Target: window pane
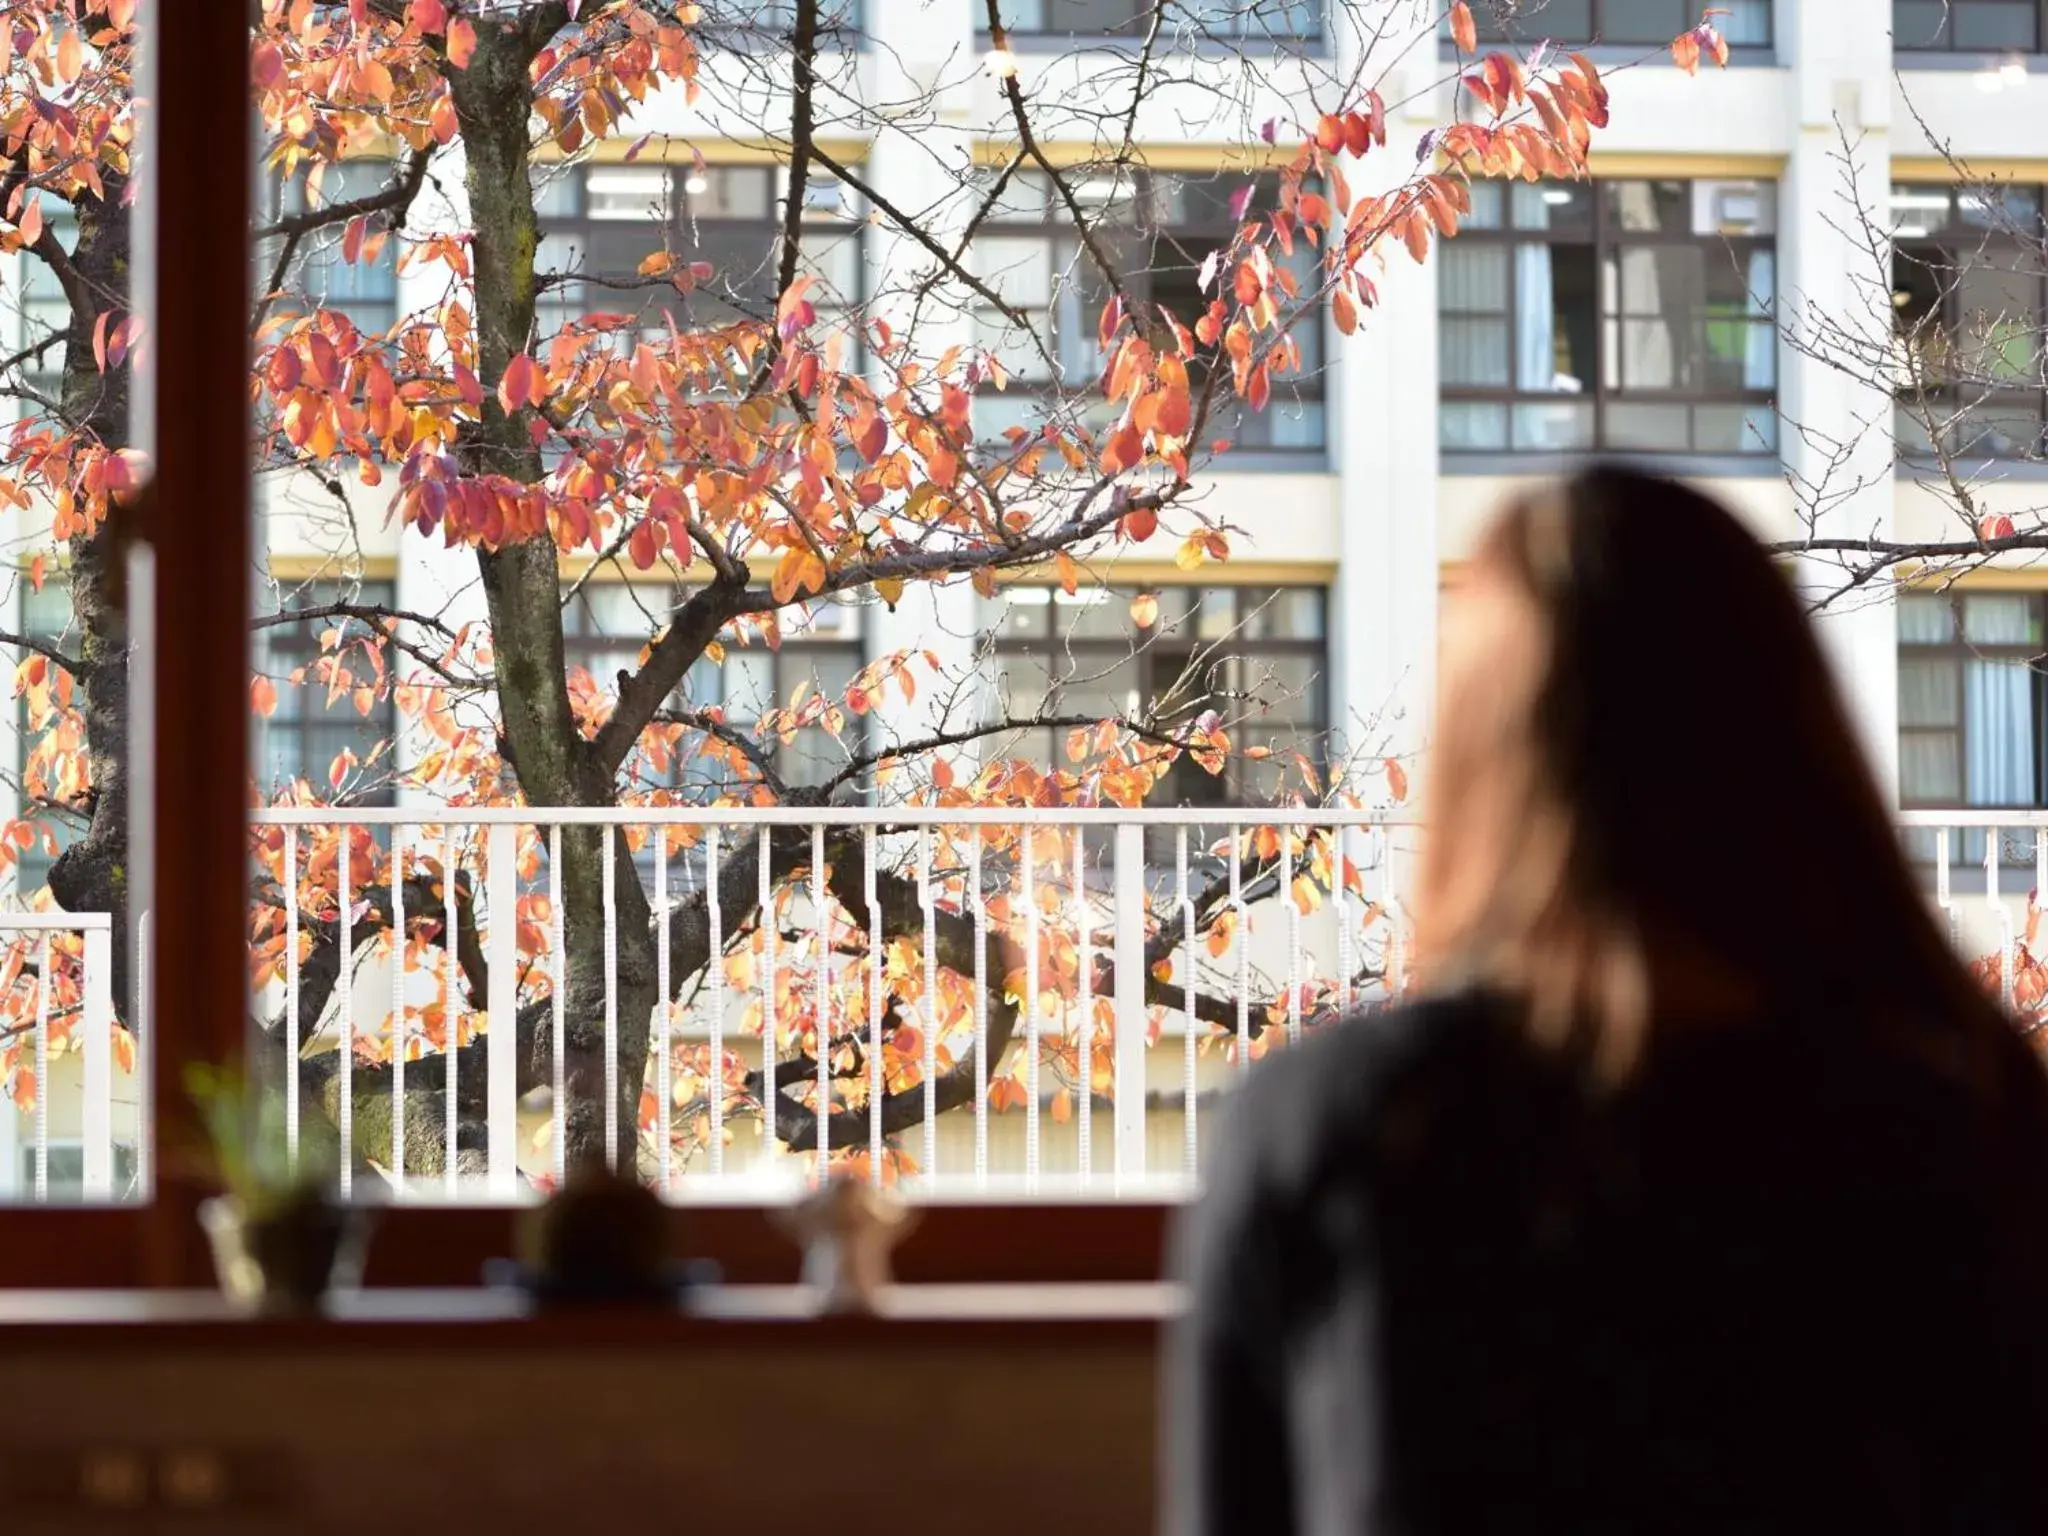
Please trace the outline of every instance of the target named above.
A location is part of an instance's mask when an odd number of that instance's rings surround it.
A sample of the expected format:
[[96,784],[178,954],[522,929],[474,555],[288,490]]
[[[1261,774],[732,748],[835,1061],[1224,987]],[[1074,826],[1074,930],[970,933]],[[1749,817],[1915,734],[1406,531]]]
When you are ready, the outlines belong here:
[[1531,243],[1516,247],[1517,334],[1515,340],[1517,387],[1531,392],[1583,392],[1591,390],[1596,374],[1597,287],[1594,248],[1588,245],[1547,245]]
[[1962,630],[1965,643],[1975,645],[2039,645],[2042,639],[2038,605],[2029,595],[2016,593],[1974,594],[1965,595],[1962,604]]
[[1950,45],[1950,0],[1894,0],[1892,18],[1894,48],[1899,51],[1945,48]]
[[1508,247],[1498,243],[1451,241],[1443,249],[1439,297],[1440,307],[1447,311],[1505,312],[1508,306]]
[[1593,33],[1593,0],[1553,0],[1542,8],[1498,6],[1484,3],[1474,5],[1472,9],[1480,38],[1491,41],[1512,40],[1525,42],[1545,38],[1577,43],[1588,41]]
[[1952,735],[1914,732],[1902,735],[1900,745],[1900,785],[1902,798],[1910,802],[1956,805],[1962,798],[1962,786],[1957,760],[1955,739]]
[[1902,645],[1947,644],[1954,638],[1954,620],[1950,599],[1944,596],[1908,594],[1899,599],[1897,608],[1899,635]]
[[1590,233],[1593,226],[1594,189],[1584,183],[1546,183],[1530,184],[1517,182],[1512,186],[1510,197],[1513,222],[1516,229],[1549,231],[1555,233]]
[[2033,52],[2038,42],[2036,6],[2026,0],[1954,0],[1952,7],[1953,46],[1959,49],[2006,49]]
[[1591,403],[1559,403],[1517,405],[1513,408],[1514,446],[1522,449],[1560,451],[1584,449],[1593,446],[1593,408]]
[[660,221],[667,199],[667,172],[659,167],[631,166],[591,167],[586,173],[588,217],[600,220]]
[[1965,735],[1964,787],[1968,804],[1986,806],[2031,804],[2035,797],[2034,753],[2035,749],[2034,704],[2038,691],[2033,670],[2020,663],[1973,660],[1964,663]]
[[1452,316],[1440,322],[1442,383],[1452,386],[1505,388],[1510,382],[1508,363],[1509,337],[1507,321]]
[[1504,404],[1444,401],[1439,410],[1440,446],[1447,450],[1481,451],[1502,450],[1508,447],[1508,407]]
[[1961,724],[1961,683],[1959,667],[1949,659],[1935,660],[1902,660],[1899,665],[1900,703],[1900,725],[1912,727],[1952,727]]
[[1605,416],[1606,445],[1612,448],[1657,451],[1683,451],[1689,447],[1689,408],[1682,405],[1650,405],[1618,402],[1609,403]]
[[1704,453],[1769,453],[1777,450],[1777,413],[1769,406],[1702,406],[1693,407],[1693,450]]

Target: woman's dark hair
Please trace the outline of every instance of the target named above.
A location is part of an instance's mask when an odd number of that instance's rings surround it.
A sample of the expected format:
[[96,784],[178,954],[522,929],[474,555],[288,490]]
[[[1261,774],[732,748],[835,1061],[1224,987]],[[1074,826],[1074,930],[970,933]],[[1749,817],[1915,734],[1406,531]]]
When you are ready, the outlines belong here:
[[1948,944],[1908,870],[1893,826],[1789,577],[1726,509],[1686,485],[1603,466],[1511,503],[1485,538],[1472,565],[1474,600],[1515,611],[1479,664],[1447,668],[1433,761],[1417,916],[1426,981],[1483,983],[1526,998],[1539,1034],[1582,1039],[1615,1074],[1627,1072],[1659,1029],[1765,1013],[1940,1018],[1994,1012]]

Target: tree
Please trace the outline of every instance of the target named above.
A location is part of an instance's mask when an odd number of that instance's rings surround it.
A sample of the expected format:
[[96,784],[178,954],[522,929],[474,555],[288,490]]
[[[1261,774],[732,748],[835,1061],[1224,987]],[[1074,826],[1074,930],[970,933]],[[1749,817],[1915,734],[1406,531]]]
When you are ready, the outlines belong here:
[[[1381,82],[1397,55],[1384,5],[1334,4],[1332,23],[1357,35],[1355,68],[1244,43],[1264,4],[1154,6],[1130,50],[1076,91],[1038,93],[1018,68],[992,0],[995,166],[946,165],[943,191],[907,207],[845,156],[834,135],[913,136],[930,127],[929,99],[861,101],[835,6],[812,0],[776,7],[772,48],[736,6],[657,0],[266,0],[252,26],[250,65],[267,173],[302,192],[258,237],[253,462],[328,495],[342,571],[371,486],[406,531],[469,562],[487,610],[478,620],[349,597],[260,615],[257,626],[332,620],[298,685],[397,707],[423,746],[400,771],[381,748],[284,793],[346,805],[395,773],[454,804],[812,806],[863,795],[906,805],[1138,805],[1182,758],[1212,773],[1233,757],[1266,757],[1253,698],[1222,697],[1205,665],[1129,716],[995,708],[924,646],[878,657],[830,695],[801,689],[749,728],[691,696],[689,679],[798,628],[822,602],[899,605],[935,588],[1045,570],[1072,594],[1121,551],[1166,539],[1186,569],[1228,560],[1234,535],[1201,506],[1200,478],[1243,413],[1264,411],[1301,371],[1300,327],[1327,313],[1343,335],[1371,322],[1377,271],[1455,233],[1475,176],[1581,176],[1607,91],[1583,57],[1476,55],[1470,12],[1449,7],[1464,64],[1458,115],[1419,147],[1389,146]],[[893,1133],[972,1097],[974,976],[990,978],[985,1057],[999,1102],[1052,1071],[1072,1094],[1092,1091],[1120,1020],[1077,1006],[1082,984],[1108,998],[1108,963],[1053,944],[1027,979],[1025,888],[1041,906],[1073,898],[1070,852],[1007,830],[983,836],[974,890],[960,839],[936,839],[935,975],[910,962],[927,919],[903,844],[834,833],[819,860],[802,829],[723,849],[716,938],[703,887],[658,911],[638,862],[642,838],[569,828],[555,849],[523,836],[518,1053],[524,1086],[553,1080],[553,961],[563,960],[569,1151],[605,1151],[606,922],[615,924],[619,1156],[642,1147],[651,1024],[661,1003],[727,974],[776,998],[775,1087],[739,1057],[678,1050],[680,1151],[766,1108],[787,1147],[864,1143],[869,1094]],[[68,909],[125,911],[127,646],[117,581],[125,499],[147,472],[126,436],[127,379],[147,345],[125,297],[134,4],[20,0],[0,22],[5,244],[55,276],[65,320],[5,365],[25,417],[8,439],[0,490],[24,514],[48,509],[75,587],[70,636],[9,635],[39,735],[10,847],[82,823],[50,873],[50,895]],[[341,837],[258,835],[252,976],[262,986],[297,978],[299,1019],[320,1020],[337,995],[344,897],[358,960],[402,946],[407,966],[459,973],[455,1007],[405,1008],[407,1167],[436,1168],[451,1055],[463,1148],[481,1148],[485,977],[473,862],[452,871],[438,846],[393,851],[361,828]],[[786,172],[765,283],[655,232],[630,273],[544,262],[535,187],[663,101],[767,137]],[[1186,103],[1193,51],[1225,37],[1238,51],[1238,90],[1203,94],[1215,123],[1238,121],[1298,71],[1315,108],[1239,135],[1271,172],[1224,182],[1233,233],[1204,255],[1180,306],[1152,299],[1144,277],[1167,257],[1111,228],[1102,208],[1144,176],[1135,125],[1150,102]],[[1060,281],[1091,300],[1095,343],[1079,368],[974,263],[972,237],[1027,185],[1079,253]],[[924,264],[908,292],[833,293],[805,244],[808,191],[838,185]],[[636,662],[603,679],[569,665],[563,617],[576,563],[606,563],[658,587]],[[355,267],[391,248],[442,283],[437,300],[370,331],[298,288],[305,252],[331,249]],[[1326,835],[1265,832],[1216,851],[1245,885],[1310,905],[1360,880]],[[359,1149],[387,1145],[393,1021],[365,1021],[354,1075]],[[975,401],[1005,388],[1020,356],[1050,381],[1032,425],[977,431]],[[1228,878],[1192,894],[1199,941],[1219,957],[1232,944]],[[1179,921],[1164,907],[1148,928],[1146,997],[1165,1006]],[[346,157],[380,144],[398,157],[383,186],[324,197]],[[803,730],[840,744],[821,781],[793,783],[777,751]],[[779,914],[816,893],[831,916],[830,943],[778,944]],[[1069,765],[1052,770],[1002,751],[1022,728],[1062,732]],[[995,346],[928,339],[974,310],[1007,334]],[[699,168],[685,140],[637,138],[627,159]],[[1357,774],[1332,782],[1303,756],[1295,797],[1357,796]],[[333,1057],[299,1074],[310,1112],[334,1112]],[[1007,1051],[1035,992],[1044,1049]],[[39,357],[64,346],[56,394],[30,378]],[[816,1039],[817,967],[828,967],[831,1025]],[[300,917],[300,952],[285,956],[287,882]],[[663,856],[706,863],[695,837],[673,834]],[[1236,1016],[1224,988],[1196,1005],[1212,1023]],[[1405,792],[1401,765],[1366,763],[1396,800]],[[16,1051],[33,984],[12,988]],[[255,678],[252,707],[275,708],[277,679]],[[1706,25],[1680,41],[1692,57],[1719,44]],[[560,302],[579,283],[616,308]],[[821,1050],[834,1084],[828,1104],[815,1091]]]

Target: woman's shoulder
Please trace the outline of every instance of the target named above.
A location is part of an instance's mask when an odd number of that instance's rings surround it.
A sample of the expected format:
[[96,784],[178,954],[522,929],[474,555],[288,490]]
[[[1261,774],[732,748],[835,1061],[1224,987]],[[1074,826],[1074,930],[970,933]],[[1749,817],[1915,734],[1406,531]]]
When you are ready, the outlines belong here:
[[1506,1027],[1507,1005],[1486,994],[1464,992],[1344,1016],[1261,1059],[1231,1097],[1229,1138],[1240,1154],[1253,1157],[1284,1183],[1308,1176],[1312,1164],[1329,1156],[1334,1143],[1355,1141],[1370,1134],[1394,1098],[1416,1082],[1437,1076],[1442,1068],[1460,1074],[1480,1056],[1495,1054],[1519,1033]]

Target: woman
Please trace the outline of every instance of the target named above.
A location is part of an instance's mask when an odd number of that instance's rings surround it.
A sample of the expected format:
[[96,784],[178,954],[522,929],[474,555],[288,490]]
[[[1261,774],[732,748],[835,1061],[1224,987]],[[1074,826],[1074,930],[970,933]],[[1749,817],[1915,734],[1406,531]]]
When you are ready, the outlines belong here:
[[1953,957],[1915,885],[1789,582],[1727,512],[1690,489],[1616,469],[1597,469],[1511,507],[1486,540],[1447,624],[1416,915],[1428,1000],[1328,1029],[1254,1073],[1213,1153],[1207,1195],[1179,1237],[1179,1266],[1193,1296],[1168,1371],[1168,1526],[1178,1532],[1801,1532],[2048,1532],[2048,1082],[2029,1048]]

